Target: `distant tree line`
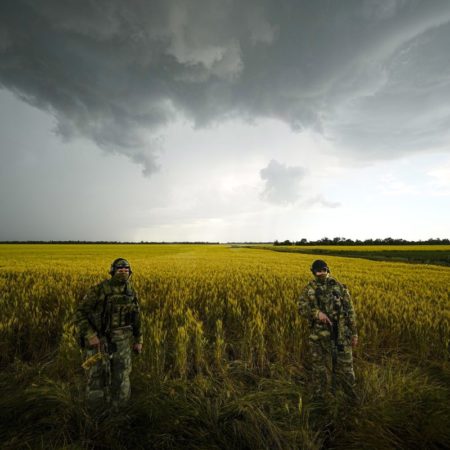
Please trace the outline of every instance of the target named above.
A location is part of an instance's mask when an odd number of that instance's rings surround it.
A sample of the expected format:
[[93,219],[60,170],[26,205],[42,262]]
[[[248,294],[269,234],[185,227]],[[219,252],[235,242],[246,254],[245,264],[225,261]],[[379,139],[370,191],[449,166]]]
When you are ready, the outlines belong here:
[[94,241],[72,240],[57,240],[45,241],[30,240],[26,241],[0,241],[0,244],[96,244],[94,245],[103,244],[126,245],[131,245],[150,244],[155,245],[168,244],[166,245],[175,244],[181,244],[202,245],[221,244],[218,242],[194,241],[166,242],[140,241],[141,242],[114,241]]
[[[279,246],[306,246],[329,245],[352,245],[356,246],[363,245],[450,245],[450,239],[431,238],[425,241],[410,241],[402,239],[387,238],[379,239],[354,240],[341,237],[331,238],[325,237],[321,239],[313,241],[303,238],[297,241],[292,241],[288,240],[280,241],[276,240],[272,245]],[[212,245],[220,244],[220,242],[194,241],[175,241],[171,242],[143,241],[136,242],[122,241],[95,241],[73,240],[56,240],[44,241],[34,240],[20,241],[13,240],[9,241],[0,241],[0,244],[92,244],[137,245],[145,244],[158,245],[164,244],[169,245],[173,244],[184,245],[188,244],[193,245]],[[246,242],[228,242],[228,244],[269,244],[272,242],[261,242],[250,241]]]
[[299,246],[338,245],[360,246],[365,245],[450,245],[450,239],[431,238],[425,241],[420,240],[418,241],[410,241],[403,239],[395,239],[390,237],[382,239],[378,239],[354,240],[342,237],[336,237],[331,239],[327,237],[314,241],[310,241],[307,239],[303,238],[298,241],[289,241],[291,240],[280,241],[276,240],[272,245],[279,246],[287,246],[294,245]]

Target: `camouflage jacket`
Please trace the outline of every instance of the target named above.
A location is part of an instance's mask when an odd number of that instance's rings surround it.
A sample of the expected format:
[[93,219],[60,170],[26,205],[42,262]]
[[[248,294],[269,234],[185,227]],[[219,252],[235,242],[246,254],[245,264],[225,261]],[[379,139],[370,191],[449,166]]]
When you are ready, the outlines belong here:
[[137,296],[130,283],[120,284],[111,283],[111,280],[106,280],[101,283],[91,288],[80,303],[75,314],[75,322],[78,327],[81,344],[94,336],[109,336],[112,330],[116,329],[129,327],[132,331],[135,343],[142,343],[141,320],[140,308]]
[[[316,279],[309,282],[304,289],[300,297],[300,303],[299,308],[300,312],[309,322],[311,329],[310,339],[330,338],[336,340],[336,343],[342,345],[349,345],[352,337],[357,335],[356,318],[350,294],[346,286],[340,283],[334,278],[328,275],[326,279],[322,281]],[[318,320],[319,311],[325,313],[333,323],[333,327]]]

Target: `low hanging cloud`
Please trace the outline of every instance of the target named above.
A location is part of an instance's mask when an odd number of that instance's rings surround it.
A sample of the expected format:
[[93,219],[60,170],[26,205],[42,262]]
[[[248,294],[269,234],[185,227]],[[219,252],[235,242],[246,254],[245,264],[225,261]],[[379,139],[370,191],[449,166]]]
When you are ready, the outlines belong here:
[[313,129],[334,141],[354,158],[390,158],[412,151],[424,151],[444,145],[450,137],[450,62],[447,44],[450,40],[450,3],[445,0],[352,0],[344,2],[286,0],[279,4],[269,0],[228,1],[214,0],[163,0],[123,2],[118,0],[77,1],[44,0],[37,3],[26,0],[2,0],[0,7],[0,86],[12,91],[29,103],[52,113],[56,119],[58,133],[66,140],[80,135],[90,138],[106,151],[122,153],[141,165],[148,175],[157,169],[155,155],[159,134],[180,116],[187,118],[198,128],[233,116],[245,119],[276,118],[288,123],[294,130]]
[[299,199],[300,193],[300,184],[306,174],[306,170],[304,168],[297,166],[287,166],[272,159],[269,163],[267,167],[263,168],[260,172],[261,179],[265,182],[265,186],[261,196],[262,199],[271,203],[284,205],[294,203]]

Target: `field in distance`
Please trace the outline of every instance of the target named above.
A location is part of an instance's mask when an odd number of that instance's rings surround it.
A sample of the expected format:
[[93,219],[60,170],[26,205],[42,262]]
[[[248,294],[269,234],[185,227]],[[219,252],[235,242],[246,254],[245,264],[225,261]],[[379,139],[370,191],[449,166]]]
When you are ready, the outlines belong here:
[[279,252],[302,253],[316,255],[332,255],[356,258],[362,258],[380,261],[391,261],[415,263],[443,265],[450,266],[450,245],[369,245],[365,246],[347,245],[306,246],[284,245],[249,245],[248,248],[263,248]]

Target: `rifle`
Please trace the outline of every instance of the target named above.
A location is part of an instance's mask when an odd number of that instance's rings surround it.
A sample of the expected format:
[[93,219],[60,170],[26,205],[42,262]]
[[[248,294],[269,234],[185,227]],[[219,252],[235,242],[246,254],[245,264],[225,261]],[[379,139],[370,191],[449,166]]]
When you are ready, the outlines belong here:
[[99,361],[104,357],[102,353],[100,351],[86,359],[81,365],[82,368],[86,370],[88,370],[95,365]]
[[338,351],[344,351],[343,345],[338,343],[339,341],[339,325],[341,309],[340,305],[337,301],[340,299],[340,295],[336,292],[333,291],[332,294],[335,300],[333,305],[334,313],[331,319],[332,323],[331,335],[331,339],[333,340]]
[[108,346],[107,342],[104,342],[102,346],[99,348],[98,352],[87,358],[81,365],[82,369],[88,370],[100,361],[103,361],[108,362],[108,367],[109,365],[109,361],[112,357],[112,355],[108,350]]
[[82,363],[81,367],[89,373],[89,372],[95,365],[99,364],[102,375],[103,381],[103,388],[107,399],[111,398],[110,397],[110,392],[112,379],[111,376],[111,364],[112,354],[108,350],[108,345],[105,340],[96,353],[89,357]]

